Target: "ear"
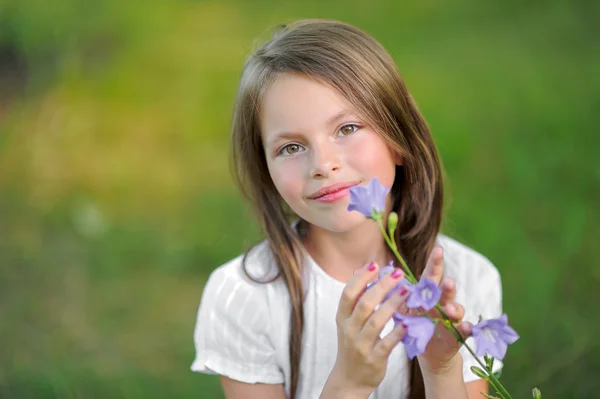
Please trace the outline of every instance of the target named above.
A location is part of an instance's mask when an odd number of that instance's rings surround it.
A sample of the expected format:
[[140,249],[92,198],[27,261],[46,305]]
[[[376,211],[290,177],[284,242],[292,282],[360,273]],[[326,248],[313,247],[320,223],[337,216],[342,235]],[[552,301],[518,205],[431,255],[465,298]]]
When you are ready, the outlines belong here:
[[399,153],[395,152],[393,154],[393,158],[396,165],[398,166],[402,166],[404,163],[403,164],[403,159],[401,155]]

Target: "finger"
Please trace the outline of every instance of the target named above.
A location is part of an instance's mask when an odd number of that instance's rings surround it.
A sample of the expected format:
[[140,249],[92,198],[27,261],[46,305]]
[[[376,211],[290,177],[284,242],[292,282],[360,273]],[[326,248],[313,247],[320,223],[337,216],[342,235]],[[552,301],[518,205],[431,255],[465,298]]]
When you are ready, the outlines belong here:
[[443,248],[439,246],[435,246],[430,255],[429,259],[423,272],[422,277],[427,277],[434,281],[435,283],[439,284],[442,278],[444,266],[443,265]]
[[370,263],[361,268],[355,273],[353,277],[346,285],[341,296],[336,317],[339,322],[346,319],[350,316],[357,301],[364,291],[366,286],[370,280],[376,276],[379,268],[375,262],[370,262]]
[[463,318],[465,313],[464,308],[461,304],[453,303],[451,303],[444,306],[443,309],[448,318],[454,321],[454,322],[458,322],[462,321]]
[[[397,310],[396,311],[404,315],[409,315],[413,309],[408,308],[406,301],[403,301],[399,306]],[[407,297],[409,292],[408,287],[404,286],[403,288],[408,291],[407,295]],[[415,311],[418,309],[414,309]]]
[[441,306],[445,306],[450,303],[454,302],[456,295],[456,285],[454,279],[448,277],[444,277],[441,284],[442,294],[439,302]]
[[406,334],[406,330],[401,323],[397,323],[393,330],[383,338],[378,341],[374,347],[373,351],[376,356],[387,359],[392,351],[396,346],[404,337]]
[[472,327],[473,327],[472,323],[468,322],[465,322],[467,321],[455,324],[455,326],[463,338],[467,338],[471,336],[472,334]]
[[408,296],[409,290],[403,286],[397,290],[382,304],[372,314],[368,319],[358,337],[358,340],[365,342],[371,347],[373,347],[379,338],[382,331],[387,323],[398,310],[401,305],[405,303]]
[[387,294],[395,288],[404,276],[404,273],[399,269],[395,269],[393,272],[383,277],[359,298],[353,310],[349,320],[361,331],[366,321],[371,315],[377,306],[383,302]]

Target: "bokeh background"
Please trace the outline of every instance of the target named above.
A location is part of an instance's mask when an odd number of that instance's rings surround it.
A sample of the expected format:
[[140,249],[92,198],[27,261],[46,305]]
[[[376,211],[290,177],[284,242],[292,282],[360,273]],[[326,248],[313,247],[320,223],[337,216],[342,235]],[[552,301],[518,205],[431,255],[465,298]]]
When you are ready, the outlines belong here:
[[255,40],[276,24],[308,17],[337,18],[354,24],[374,35],[391,53],[433,131],[447,172],[448,198],[444,231],[483,253],[498,266],[504,281],[504,308],[522,339],[510,347],[502,379],[516,397],[528,398],[532,387],[540,386],[545,398],[588,398],[600,396],[599,320],[594,309],[600,298],[599,228],[600,214],[600,138],[597,123],[600,101],[599,3],[590,1],[482,2],[473,0],[400,2],[347,0],[327,2],[148,0],[0,0],[0,398],[223,398],[217,378],[189,372],[193,356],[192,330],[203,286],[210,271],[262,237],[231,181],[228,169],[227,148],[232,105],[243,62]]

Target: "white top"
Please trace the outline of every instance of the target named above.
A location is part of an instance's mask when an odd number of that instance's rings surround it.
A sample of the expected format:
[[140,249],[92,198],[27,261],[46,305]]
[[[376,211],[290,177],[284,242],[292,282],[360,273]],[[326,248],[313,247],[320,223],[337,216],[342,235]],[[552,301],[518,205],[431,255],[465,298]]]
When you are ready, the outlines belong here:
[[[194,333],[196,356],[191,369],[197,372],[222,375],[246,383],[284,384],[286,394],[289,398],[291,371],[288,353],[291,305],[286,287],[281,279],[269,284],[258,284],[247,278],[241,268],[242,255],[213,270],[204,289]],[[336,360],[337,336],[335,317],[344,284],[325,273],[307,253],[305,271],[305,324],[297,399],[318,398]],[[480,315],[485,319],[501,316],[501,283],[498,271],[485,257],[451,238],[440,235],[437,243],[444,248],[444,274],[455,279],[457,292],[456,301],[465,307],[465,320],[477,324]],[[391,353],[385,378],[369,399],[407,398],[409,379],[408,358],[401,342]],[[267,243],[262,241],[251,253],[247,261],[247,268],[251,275],[260,278],[276,271]],[[478,379],[469,369],[477,363],[467,349],[461,348],[464,364],[463,374],[466,382]],[[393,323],[389,321],[381,335],[390,332]],[[503,364],[496,359],[494,369],[499,370]],[[468,344],[474,349],[474,343],[471,337]]]

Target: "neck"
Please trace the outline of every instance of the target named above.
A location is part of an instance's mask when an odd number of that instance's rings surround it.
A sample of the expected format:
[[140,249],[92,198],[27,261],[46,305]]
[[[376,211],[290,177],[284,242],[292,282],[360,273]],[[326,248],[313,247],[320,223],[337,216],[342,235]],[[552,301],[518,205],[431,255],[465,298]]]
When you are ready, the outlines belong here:
[[308,232],[304,242],[307,251],[319,266],[328,274],[337,280],[346,283],[353,277],[355,270],[374,260],[380,267],[386,265],[393,257],[376,223],[367,219],[363,223],[350,231],[339,233],[329,231],[314,225],[309,225]]

